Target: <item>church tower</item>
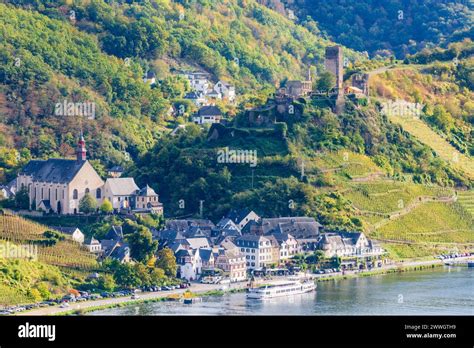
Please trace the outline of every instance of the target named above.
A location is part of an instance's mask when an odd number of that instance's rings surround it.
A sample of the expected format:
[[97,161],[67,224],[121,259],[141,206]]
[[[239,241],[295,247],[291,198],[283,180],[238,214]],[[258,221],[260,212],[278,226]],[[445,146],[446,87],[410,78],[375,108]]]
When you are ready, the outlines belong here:
[[81,133],[80,137],[76,150],[76,157],[77,161],[85,161],[86,159],[86,152],[85,141],[82,132]]

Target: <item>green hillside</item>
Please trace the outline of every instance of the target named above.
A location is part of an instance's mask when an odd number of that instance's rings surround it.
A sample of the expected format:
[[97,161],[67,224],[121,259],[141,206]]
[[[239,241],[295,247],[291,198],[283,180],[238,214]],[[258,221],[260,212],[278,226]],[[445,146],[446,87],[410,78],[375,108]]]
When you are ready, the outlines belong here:
[[269,0],[268,3],[282,2],[294,10],[302,22],[308,22],[307,15],[318,24],[318,28],[333,40],[359,51],[368,51],[371,55],[384,54],[395,54],[399,57],[403,57],[407,54],[411,54],[427,46],[435,46],[452,41],[458,41],[464,37],[472,37],[472,30],[474,5],[471,1],[455,0],[440,1],[436,0],[414,1],[392,0],[365,0],[352,2],[343,0],[326,1],[322,0],[303,0],[299,1],[281,0]]
[[[183,97],[190,89],[184,81],[176,76],[176,71],[182,69],[201,69],[210,73],[215,81],[222,79],[237,85],[239,104],[249,105],[273,92],[273,86],[288,78],[303,78],[309,66],[320,67],[325,46],[333,44],[254,1],[223,0],[210,2],[175,2],[169,1],[147,2],[117,2],[113,4],[101,0],[87,1],[62,1],[54,2],[24,1],[1,1],[0,6],[0,139],[0,181],[9,181],[29,157],[71,156],[80,127],[84,129],[90,157],[99,160],[95,165],[97,169],[114,164],[128,165],[130,160],[147,151],[154,145],[169,124],[167,113],[172,104],[183,103]],[[95,119],[58,116],[54,114],[55,105],[65,100],[79,102],[96,102]],[[156,72],[159,82],[157,88],[151,88],[142,81],[143,73],[149,70]],[[352,60],[362,60],[362,55],[349,50],[344,51]],[[232,114],[236,114],[236,106],[225,106]],[[194,110],[187,102],[187,115]]]

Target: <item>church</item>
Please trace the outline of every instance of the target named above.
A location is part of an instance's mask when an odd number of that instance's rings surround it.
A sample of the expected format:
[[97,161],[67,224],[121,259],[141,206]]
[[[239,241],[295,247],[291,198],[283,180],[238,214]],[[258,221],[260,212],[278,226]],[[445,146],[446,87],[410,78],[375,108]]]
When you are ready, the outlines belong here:
[[[85,142],[82,133],[76,147],[76,159],[61,159],[31,160],[19,173],[17,179],[17,190],[24,188],[28,189],[30,209],[43,211],[47,213],[66,214],[78,214],[80,200],[88,193],[96,199],[97,205],[101,205],[105,197],[113,203],[122,199],[109,192],[106,197],[105,192],[108,188],[110,180],[118,179],[107,179],[107,186],[87,159]],[[140,196],[140,191],[137,186],[135,191],[129,193],[131,204],[123,205],[112,204],[116,212],[124,209],[131,210],[135,208],[136,197]],[[158,200],[158,196],[155,192],[152,198],[156,204],[150,212],[162,213],[162,206]],[[133,177],[125,179],[133,181]]]

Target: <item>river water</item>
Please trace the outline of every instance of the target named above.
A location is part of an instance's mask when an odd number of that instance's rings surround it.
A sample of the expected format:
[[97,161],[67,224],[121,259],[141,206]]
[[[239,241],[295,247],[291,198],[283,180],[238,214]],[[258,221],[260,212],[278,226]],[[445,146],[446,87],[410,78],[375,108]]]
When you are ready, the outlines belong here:
[[317,283],[317,291],[313,293],[263,301],[246,299],[246,293],[227,294],[223,296],[215,296],[204,298],[202,302],[189,305],[176,302],[158,302],[104,310],[93,312],[88,315],[474,315],[474,268],[460,267],[445,267],[436,269],[383,275]]

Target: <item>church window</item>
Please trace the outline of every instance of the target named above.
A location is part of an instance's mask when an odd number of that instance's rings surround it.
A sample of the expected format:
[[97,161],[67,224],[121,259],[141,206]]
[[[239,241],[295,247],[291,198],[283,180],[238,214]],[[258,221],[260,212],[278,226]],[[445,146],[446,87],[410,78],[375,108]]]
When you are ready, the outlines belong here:
[[55,200],[58,200],[58,190],[56,187],[55,192]]
[[43,188],[41,188],[41,198],[43,201]]
[[86,195],[87,194],[90,192],[89,188],[86,188],[85,191]]
[[76,189],[74,189],[73,194],[73,199],[78,199],[78,190]]
[[100,199],[101,197],[101,190],[99,187],[96,191],[96,198]]

